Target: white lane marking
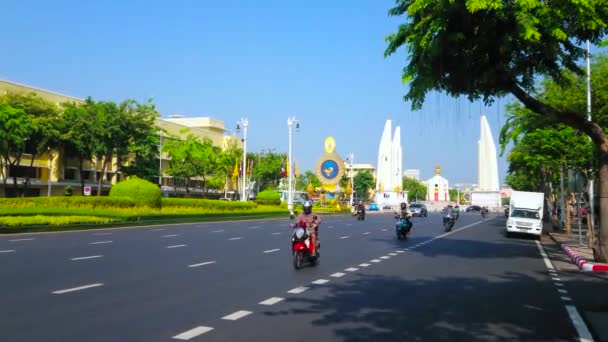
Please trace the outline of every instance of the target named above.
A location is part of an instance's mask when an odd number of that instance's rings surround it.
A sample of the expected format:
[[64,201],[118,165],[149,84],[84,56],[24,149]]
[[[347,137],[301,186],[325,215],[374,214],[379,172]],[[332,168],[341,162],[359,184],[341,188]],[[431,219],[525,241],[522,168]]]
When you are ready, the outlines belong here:
[[557,277],[553,277],[551,278],[555,281],[561,281],[561,278]]
[[273,305],[280,302],[284,300],[284,298],[278,297],[272,297],[270,298],[265,300],[258,303],[258,304],[262,305],[266,305],[268,306]]
[[580,315],[578,311],[574,306],[570,305],[566,305],[566,308],[571,320],[575,327],[580,338],[580,342],[591,342],[594,340],[587,326]]
[[164,228],[159,228],[155,229],[150,230],[152,231],[162,231],[166,229]]
[[[579,340],[582,342],[592,342],[593,338],[586,324],[583,320],[575,306],[569,305],[564,305],[574,326],[579,336]],[[546,266],[550,271],[556,272],[551,261],[548,257],[540,241],[535,241]],[[562,294],[567,294],[567,291],[558,288],[558,292]],[[568,298],[570,297],[561,296],[561,298]]]
[[88,243],[94,245],[100,244],[104,244],[113,243],[113,241],[96,241],[98,242],[94,242]]
[[377,259],[373,259],[371,260],[370,261],[370,262],[377,263],[381,262],[381,260]]
[[566,296],[562,296],[561,299],[565,301],[569,301],[573,300],[571,298]]
[[366,263],[361,263],[363,264],[359,264],[358,266],[363,267],[367,267],[372,266],[370,264]]
[[396,251],[396,253],[404,253],[404,251],[403,250],[400,250]]
[[188,245],[180,244],[182,245],[177,245],[167,246],[166,248],[170,249],[174,248],[178,248],[187,246]]
[[227,239],[231,241],[238,240],[242,239],[242,237],[241,237],[235,237]]
[[380,259],[386,259],[384,260],[389,259],[390,259],[390,256],[381,256]]
[[336,273],[329,275],[332,277],[339,278],[344,276],[345,274],[346,273],[337,272]]
[[298,287],[290,290],[286,292],[293,294],[298,294],[306,291],[310,288],[306,287],[305,287],[301,286],[303,287]]
[[258,229],[262,227],[259,226],[250,226],[249,229]]
[[89,259],[100,258],[104,256],[102,255],[92,255],[94,256],[79,257],[71,258],[70,260],[76,261],[77,260],[84,260]]
[[169,234],[171,235],[166,235],[162,236],[163,238],[176,237],[179,235],[175,234]]
[[565,285],[562,283],[556,283],[558,282],[555,283],[553,284],[559,287],[563,287]]
[[222,229],[218,230],[211,231],[211,233],[220,233],[225,231]]
[[98,236],[103,236],[110,235],[113,233],[96,233],[91,235]]
[[387,231],[389,229],[382,229],[382,231]]
[[174,339],[185,340],[189,340],[193,338],[208,332],[214,329],[215,328],[203,326],[199,326],[192,329],[172,337]]
[[101,283],[95,283],[97,284],[92,284],[80,286],[78,287],[61,290],[54,291],[51,293],[56,294],[62,294],[77,291],[92,288],[102,286],[104,285]]
[[31,241],[35,239],[33,238],[24,238],[20,239],[16,239],[8,240],[11,242],[28,241]]
[[0,250],[0,253],[8,253],[15,252],[15,250]]
[[314,281],[311,283],[318,285],[322,285],[329,282],[329,280],[323,279],[319,279]]
[[352,223],[347,223],[346,226],[352,226]]
[[340,239],[346,239],[350,237],[348,236],[344,236],[340,237]]
[[390,256],[396,256],[399,254],[395,253],[389,253]]
[[275,252],[281,250],[279,249],[270,249],[272,250],[267,250],[262,253],[265,253],[266,254]]
[[225,320],[230,320],[235,321],[239,319],[249,315],[253,313],[250,311],[242,310],[240,310],[228,315],[221,318]]
[[282,233],[280,232],[274,232],[276,233],[272,233],[272,235],[278,235]]
[[372,232],[364,232],[363,235],[367,235],[371,233]]
[[332,225],[328,226],[328,228],[335,228],[333,227],[335,226]]
[[350,268],[346,268],[345,271],[354,272],[360,269],[352,267],[351,267]]
[[188,267],[192,268],[194,267],[198,267],[211,264],[215,264],[217,262],[215,261],[208,261],[210,262],[205,262],[189,265]]

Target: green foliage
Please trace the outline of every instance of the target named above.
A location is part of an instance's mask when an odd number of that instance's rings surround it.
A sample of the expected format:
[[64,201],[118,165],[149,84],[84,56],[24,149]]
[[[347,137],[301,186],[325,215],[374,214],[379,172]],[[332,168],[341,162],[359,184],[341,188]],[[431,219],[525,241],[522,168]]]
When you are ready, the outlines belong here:
[[197,208],[206,209],[229,210],[248,210],[256,208],[257,204],[253,202],[230,201],[201,199],[177,198],[162,198],[162,206],[167,209],[172,208]]
[[504,206],[509,205],[510,203],[510,197],[504,197],[502,198],[501,199],[501,205]]
[[364,171],[356,174],[353,179],[354,185],[354,189],[356,193],[358,198],[365,200],[369,199],[369,190],[375,187],[375,181],[373,175],[368,171]]
[[110,191],[110,197],[118,196],[119,197],[128,197],[134,200],[137,205],[155,208],[160,208],[162,203],[162,192],[158,186],[148,181],[141,179],[136,176],[133,176],[128,179],[115,184]]
[[37,215],[33,216],[0,216],[0,227],[13,227],[37,225],[63,226],[70,224],[82,224],[86,223],[101,224],[105,224],[114,221],[113,219],[105,217],[87,216],[52,216]]
[[402,177],[402,188],[408,191],[408,201],[422,200],[426,200],[427,190],[427,186],[423,183],[414,178],[410,177]]
[[259,161],[256,157],[251,177],[256,181],[260,189],[277,188],[281,177],[281,165],[288,157],[284,154],[278,154],[271,152],[259,155]]
[[90,209],[103,208],[126,209],[134,208],[136,205],[133,199],[126,197],[102,197],[68,196],[59,196],[57,197],[35,197],[13,198],[0,198],[0,208],[8,209],[31,208],[37,209],[48,208],[86,208]]
[[217,167],[219,149],[213,146],[212,141],[207,138],[202,139],[191,134],[184,140],[173,140],[167,143],[164,148],[168,153],[171,159],[167,173],[172,176],[183,179],[187,192],[189,191],[190,178],[201,177],[204,184],[207,176],[213,173]]
[[268,189],[263,191],[259,192],[256,197],[256,201],[258,204],[273,205],[277,205],[282,204],[280,200],[281,196],[277,191]]
[[564,68],[581,74],[581,70],[575,63],[585,56],[585,49],[576,43],[589,39],[594,44],[600,43],[608,31],[608,7],[604,1],[561,1],[555,2],[521,1],[460,0],[452,1],[397,0],[397,5],[388,12],[393,16],[405,16],[405,23],[399,26],[398,31],[387,37],[388,46],[385,51],[385,56],[393,55],[400,47],[405,45],[409,54],[408,65],[404,68],[402,78],[410,88],[404,99],[412,102],[412,108],[420,109],[427,93],[433,90],[444,91],[453,96],[466,95],[472,100],[481,99],[488,103],[495,96],[502,96],[513,91],[514,86],[532,92],[537,75],[544,75],[561,82]]
[[69,185],[64,188],[64,196],[72,196],[73,194],[73,190],[72,186]]

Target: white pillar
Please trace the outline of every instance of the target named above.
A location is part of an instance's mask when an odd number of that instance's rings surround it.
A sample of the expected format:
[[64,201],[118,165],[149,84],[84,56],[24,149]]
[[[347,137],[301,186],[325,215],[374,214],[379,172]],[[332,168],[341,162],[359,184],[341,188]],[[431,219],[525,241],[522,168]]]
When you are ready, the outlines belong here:
[[[590,69],[590,42],[591,41],[587,40],[587,98],[587,117],[588,121],[591,121],[591,83],[590,76],[591,78]],[[592,176],[589,182],[589,188],[588,192],[589,196],[589,201],[591,216],[591,230],[595,229],[594,220],[595,216],[594,209],[594,180]]]
[[288,209],[292,215],[293,213],[293,191],[292,180],[293,174],[295,170],[295,167],[292,162],[292,131],[293,125],[297,123],[295,116],[293,117],[289,117],[287,121],[288,127],[288,167],[289,171],[288,180]]
[[[243,155],[242,178],[242,190],[241,201],[247,201],[246,192],[246,172],[247,172],[246,168],[247,138],[247,134],[248,122],[247,118],[242,118],[239,122],[243,127]],[[237,126],[237,131],[238,129],[238,124]]]

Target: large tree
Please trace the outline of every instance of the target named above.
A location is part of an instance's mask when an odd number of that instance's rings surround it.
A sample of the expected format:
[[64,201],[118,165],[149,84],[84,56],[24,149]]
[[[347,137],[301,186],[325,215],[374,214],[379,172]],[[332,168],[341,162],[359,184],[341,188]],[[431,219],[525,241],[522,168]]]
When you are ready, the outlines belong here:
[[577,129],[590,137],[598,151],[599,163],[601,227],[599,256],[606,261],[608,256],[608,138],[603,128],[596,120],[588,121],[585,112],[558,107],[537,96],[536,81],[539,76],[544,76],[561,86],[569,82],[564,76],[565,69],[577,75],[583,75],[584,71],[577,63],[587,54],[582,44],[586,39],[595,44],[600,44],[608,32],[608,8],[605,1],[588,0],[574,1],[518,1],[468,0],[438,1],[416,0],[396,0],[396,6],[389,11],[389,15],[406,17],[405,23],[400,26],[397,33],[387,36],[388,45],[384,55],[391,55],[405,45],[409,53],[407,65],[403,71],[402,80],[410,85],[404,100],[412,102],[412,109],[420,109],[427,94],[431,91],[445,92],[452,96],[466,96],[471,100],[483,100],[487,105],[497,97],[512,94],[544,124],[561,123]]
[[203,188],[206,186],[205,181],[206,177],[212,174],[217,168],[217,161],[218,149],[214,147],[211,140],[206,138],[201,139],[189,133],[185,140],[180,140],[176,139],[167,143],[163,147],[171,159],[169,165],[168,174],[183,181],[187,192],[189,193],[191,178],[202,178]]
[[[7,168],[18,165],[25,150],[28,137],[33,133],[33,124],[31,118],[21,109],[12,107],[10,104],[0,102],[0,167],[2,167],[2,173],[4,188],[6,193],[7,176],[4,171],[5,166]],[[17,188],[17,179],[13,176],[15,191]]]
[[368,171],[363,171],[356,174],[353,179],[355,192],[358,198],[367,200],[369,197],[369,190],[375,186],[375,181],[373,175]]
[[402,188],[408,192],[408,201],[425,200],[427,193],[427,188],[425,184],[418,180],[414,178],[406,176],[402,178]]
[[285,154],[279,154],[272,152],[259,155],[259,159],[255,159],[251,177],[256,181],[259,186],[259,190],[263,190],[269,188],[274,188],[278,187],[281,176],[281,168],[284,162],[287,158]]

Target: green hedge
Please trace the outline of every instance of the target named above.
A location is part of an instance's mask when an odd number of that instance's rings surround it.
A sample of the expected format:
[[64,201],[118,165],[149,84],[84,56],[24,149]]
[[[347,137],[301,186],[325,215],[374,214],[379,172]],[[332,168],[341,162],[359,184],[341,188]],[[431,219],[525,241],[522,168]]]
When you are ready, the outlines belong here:
[[254,202],[228,201],[220,200],[198,199],[186,198],[162,198],[162,204],[163,208],[168,208],[172,207],[179,208],[201,208],[208,209],[231,210],[245,210],[257,208],[257,204]]
[[161,208],[162,192],[158,186],[146,180],[138,178],[137,176],[133,176],[128,179],[115,184],[110,191],[110,197],[128,197],[133,199],[138,206],[146,206],[154,208]]
[[78,224],[88,223],[103,224],[113,222],[113,219],[103,217],[87,216],[52,216],[36,215],[34,216],[8,216],[0,217],[0,227],[3,226],[13,227],[17,226],[40,225],[46,225],[61,226],[71,224]]
[[280,198],[281,200],[281,194],[274,190],[264,190],[257,194],[256,198],[256,202],[259,204],[268,205],[280,205],[281,203]]
[[60,196],[56,197],[36,197],[14,198],[0,198],[0,208],[14,209],[21,208],[106,208],[131,208],[135,207],[135,203],[131,198],[123,197],[101,197],[75,196],[71,197]]

